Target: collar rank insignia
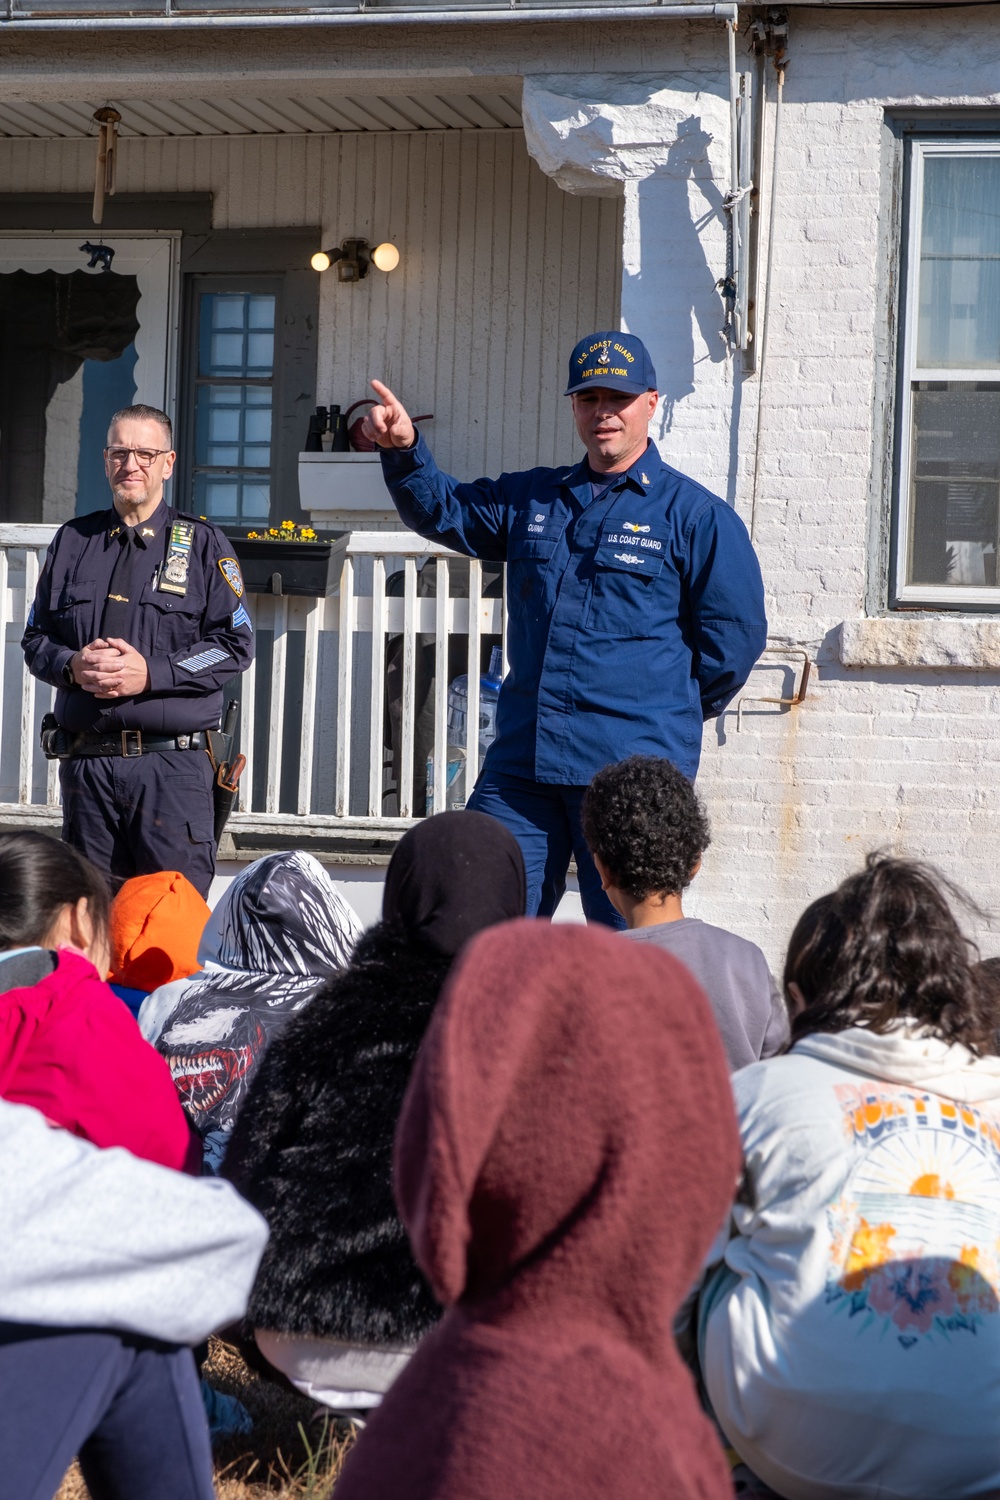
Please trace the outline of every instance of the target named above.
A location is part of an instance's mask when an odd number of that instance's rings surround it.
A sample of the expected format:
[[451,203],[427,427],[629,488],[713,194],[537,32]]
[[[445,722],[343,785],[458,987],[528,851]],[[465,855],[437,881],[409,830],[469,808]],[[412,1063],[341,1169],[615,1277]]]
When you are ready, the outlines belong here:
[[227,583],[238,599],[242,598],[244,591],[244,583],[239,565],[236,559],[231,557],[225,557],[218,560],[218,565]]
[[109,531],[109,537],[114,538],[120,534],[121,530],[121,525],[115,527]]
[[647,475],[643,471],[640,475],[641,482],[645,485],[649,485],[650,481]]
[[142,536],[147,537],[155,537],[156,534],[154,528],[143,527],[141,533]]
[[185,596],[187,588],[191,545],[195,529],[193,523],[177,521],[171,527],[168,551],[156,591]]

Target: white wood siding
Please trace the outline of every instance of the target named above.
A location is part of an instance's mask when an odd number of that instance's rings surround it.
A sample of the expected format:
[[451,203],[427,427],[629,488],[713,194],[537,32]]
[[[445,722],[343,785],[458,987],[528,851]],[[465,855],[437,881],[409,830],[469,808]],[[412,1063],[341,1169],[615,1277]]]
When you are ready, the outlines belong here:
[[[616,200],[579,198],[564,193],[531,162],[518,129],[292,136],[142,138],[122,141],[118,187],[120,193],[213,192],[217,228],[274,228],[321,224],[326,247],[350,235],[397,242],[403,261],[389,278],[374,270],[362,284],[338,284],[334,270],[323,275],[317,398],[346,405],[367,394],[371,374],[387,380],[412,410],[436,413],[426,432],[442,464],[465,476],[572,459],[576,449],[567,403],[562,399],[567,355],[576,338],[597,328],[618,326],[621,204]],[[0,157],[0,192],[88,192],[93,182],[95,142],[90,140],[5,140]]]

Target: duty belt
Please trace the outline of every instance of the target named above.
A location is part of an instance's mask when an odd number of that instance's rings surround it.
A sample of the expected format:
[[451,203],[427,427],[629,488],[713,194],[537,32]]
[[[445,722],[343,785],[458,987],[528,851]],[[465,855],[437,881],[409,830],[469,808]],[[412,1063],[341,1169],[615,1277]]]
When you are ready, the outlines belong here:
[[70,743],[66,758],[80,757],[115,756],[135,758],[151,751],[197,750],[206,748],[206,733],[201,731],[178,735],[173,737],[151,736],[137,729],[120,731],[94,732],[83,732],[69,735]]

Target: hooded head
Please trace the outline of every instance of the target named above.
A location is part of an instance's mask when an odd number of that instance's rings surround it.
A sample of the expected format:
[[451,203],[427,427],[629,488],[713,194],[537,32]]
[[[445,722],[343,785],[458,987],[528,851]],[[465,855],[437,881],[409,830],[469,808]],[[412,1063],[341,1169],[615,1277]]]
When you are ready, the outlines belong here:
[[293,1014],[307,1004],[330,976],[346,966],[361,931],[358,920],[318,861],[307,853],[270,854],[248,866],[223,894],[203,932],[198,957],[204,969],[187,981],[150,997],[140,1015],[141,1030],[166,1058],[184,1107],[203,1135],[230,1131],[267,1045]]
[[187,879],[177,871],[163,871],[131,878],[122,885],[111,906],[110,920],[111,978],[114,983],[130,988],[150,992],[162,985],[188,976],[199,967],[198,948],[204,927],[212,914],[208,905]]
[[358,920],[318,861],[307,852],[269,854],[246,867],[225,891],[205,928],[198,954],[199,964],[239,972],[300,978],[324,978],[346,965],[360,932]]
[[525,915],[526,882],[523,858],[517,840],[500,822],[485,814],[468,810],[443,812],[421,822],[407,832],[399,842],[388,867],[383,900],[383,919],[401,926],[412,939],[446,958],[454,957],[469,939],[488,926]]
[[672,1357],[671,1321],[725,1216],[736,1186],[740,1149],[726,1061],[708,1002],[688,972],[668,954],[586,928],[517,921],[485,932],[472,943],[452,973],[411,1079],[396,1138],[396,1196],[418,1260],[440,1302],[490,1320],[596,1323],[657,1365]]

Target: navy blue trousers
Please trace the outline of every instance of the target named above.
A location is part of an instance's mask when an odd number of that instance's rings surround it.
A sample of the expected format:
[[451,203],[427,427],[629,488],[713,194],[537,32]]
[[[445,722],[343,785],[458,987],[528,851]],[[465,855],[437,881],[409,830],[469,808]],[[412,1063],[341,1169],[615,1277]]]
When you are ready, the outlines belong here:
[[74,1331],[0,1323],[0,1500],[51,1500],[73,1458],[78,1457],[92,1500],[213,1500],[212,1461],[208,1428],[192,1351],[105,1331]]
[[205,750],[151,751],[137,757],[74,757],[59,764],[63,807],[63,839],[89,858],[116,887],[124,878],[166,870],[180,871],[206,899],[215,869],[214,818],[211,763]]
[[538,783],[486,768],[479,777],[467,807],[493,816],[510,830],[521,847],[527,873],[527,916],[551,917],[565,890],[569,860],[575,857],[582,905],[587,920],[623,931],[626,924],[608,900],[583,836],[580,812],[586,786],[563,786]]

